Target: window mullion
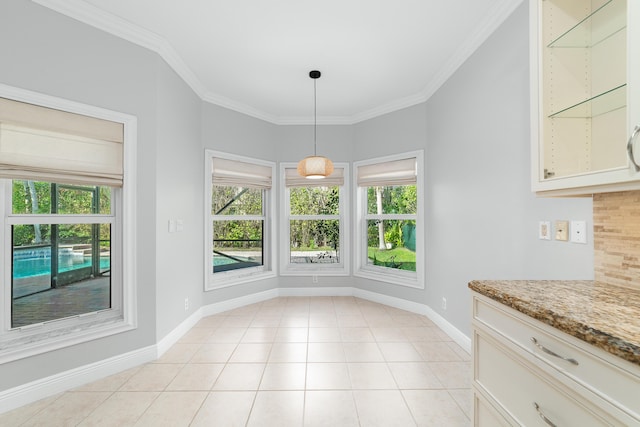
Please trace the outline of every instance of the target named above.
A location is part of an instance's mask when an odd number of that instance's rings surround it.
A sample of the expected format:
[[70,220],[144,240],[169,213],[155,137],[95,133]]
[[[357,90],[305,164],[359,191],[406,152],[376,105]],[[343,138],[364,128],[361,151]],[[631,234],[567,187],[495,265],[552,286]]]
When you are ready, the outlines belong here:
[[213,221],[264,221],[266,216],[258,215],[212,215]]
[[291,220],[340,220],[342,216],[338,215],[290,215],[288,218]]
[[417,220],[417,214],[365,214],[364,219],[367,220]]
[[7,224],[12,225],[52,224],[76,224],[80,223],[85,224],[115,224],[115,217],[108,215],[11,215],[6,218]]

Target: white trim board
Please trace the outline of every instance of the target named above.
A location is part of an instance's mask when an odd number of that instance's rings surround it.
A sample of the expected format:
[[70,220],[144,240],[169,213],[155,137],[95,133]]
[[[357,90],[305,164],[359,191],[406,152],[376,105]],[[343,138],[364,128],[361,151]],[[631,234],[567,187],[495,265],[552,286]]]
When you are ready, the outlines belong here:
[[155,360],[157,355],[156,346],[152,345],[147,347],[72,369],[0,392],[0,414],[19,407],[83,385]]
[[471,338],[467,336],[428,306],[424,304],[414,302],[369,291],[358,288],[353,288],[354,291],[353,296],[379,303],[425,316],[428,318],[447,334],[448,336],[468,353],[471,354]]
[[466,351],[471,353],[471,339],[446,320],[427,305],[403,299],[352,287],[316,287],[302,288],[287,287],[283,288],[277,288],[204,306],[178,326],[158,343],[158,358],[169,348],[199,320],[204,317],[274,298],[279,297],[350,296],[357,297],[426,316],[446,333],[449,337]]
[[106,377],[133,367],[156,360],[160,357],[198,322],[201,318],[278,297],[352,296],[426,316],[467,352],[471,352],[471,339],[426,305],[353,287],[313,287],[309,288],[277,288],[203,306],[182,322],[154,345],[66,371],[10,389],[0,392],[0,414],[36,401]]
[[[208,90],[201,81],[167,40],[152,32],[135,25],[82,0],[32,0],[37,4],[155,52],[166,61],[169,65],[202,100],[253,117],[278,125],[312,124],[313,120],[296,117],[278,116],[258,109]],[[335,116],[319,117],[317,121],[321,124],[351,125],[427,101],[448,79],[486,40],[512,13],[523,0],[496,0],[491,10],[476,32],[467,38],[422,90],[415,94],[391,101],[377,107],[349,116]]]

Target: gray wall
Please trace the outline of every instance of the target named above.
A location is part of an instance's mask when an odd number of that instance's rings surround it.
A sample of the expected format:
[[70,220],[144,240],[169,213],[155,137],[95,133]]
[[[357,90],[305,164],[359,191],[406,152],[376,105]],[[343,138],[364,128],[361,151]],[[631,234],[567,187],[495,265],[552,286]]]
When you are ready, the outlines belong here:
[[[139,329],[133,331],[6,364],[0,366],[1,390],[157,343],[199,307],[282,286],[310,286],[308,278],[275,278],[208,292],[202,292],[204,262],[202,237],[204,233],[203,153],[206,148],[275,161],[297,161],[312,150],[311,126],[277,126],[200,101],[169,67],[153,53],[27,1],[3,0],[0,4],[0,83],[15,86],[138,116],[137,190],[138,294]],[[430,305],[460,330],[469,334],[469,301],[466,283],[475,278],[592,278],[592,245],[537,241],[537,220],[570,219],[592,219],[590,199],[536,199],[529,189],[529,161],[527,11],[523,4],[428,102],[352,126],[319,126],[318,151],[338,161],[363,159],[417,149],[425,149],[426,231],[426,290],[419,290],[362,279],[344,278],[322,279],[320,286],[345,286],[349,285]],[[183,233],[168,233],[168,219],[183,219]],[[439,301],[444,295],[448,300],[448,311],[442,313]],[[183,305],[188,296],[192,307],[186,312]]]
[[137,227],[138,255],[137,263],[138,329],[125,333],[9,363],[0,365],[0,390],[7,389],[30,381],[154,344],[156,340],[156,261],[155,257],[156,237],[156,102],[157,98],[156,81],[158,58],[155,54],[27,1],[17,0],[3,0],[0,4],[0,83],[138,116],[137,182],[138,223]]
[[[202,117],[201,138],[205,148],[255,158],[273,161],[277,161],[277,154],[273,144],[277,126],[212,104],[203,103],[201,110]],[[276,288],[278,284],[278,278],[271,278],[222,288],[204,293],[203,300],[204,305],[212,304],[243,296]],[[202,243],[198,253],[201,254],[204,243]],[[200,230],[204,234],[204,222]],[[201,290],[204,285],[200,282]],[[202,157],[199,163],[203,163]]]
[[[297,163],[300,159],[313,154],[314,147],[313,138],[314,134],[313,126],[278,126],[275,140],[279,161]],[[335,162],[349,162],[352,158],[352,151],[354,135],[354,130],[352,126],[337,125],[333,126],[326,125],[317,127],[317,154],[328,157]],[[311,276],[280,276],[277,284],[281,288],[308,288],[331,287],[348,287],[353,286],[353,280],[351,276],[317,276],[318,283],[313,283]],[[278,194],[278,218],[285,213],[280,211],[280,194]],[[351,189],[347,189],[346,194],[350,200]],[[289,242],[282,242],[285,246]]]
[[[427,148],[426,110],[425,103],[414,106],[375,118],[355,125],[354,161],[367,159]],[[362,278],[355,277],[354,282],[357,287],[370,291],[425,304],[425,290],[390,284]],[[425,197],[426,221],[430,217],[429,207],[426,203],[429,199]],[[428,162],[427,154],[425,149],[425,169]],[[430,187],[425,183],[424,188],[427,193]],[[351,208],[355,213],[355,205]],[[430,286],[426,282],[425,287]]]
[[[427,237],[427,303],[463,332],[470,336],[470,304],[466,283],[473,279],[593,279],[593,245],[591,236],[587,245],[538,240],[538,220],[583,219],[592,222],[592,198],[556,199],[536,198],[530,189],[530,137],[528,19],[528,6],[525,1],[446,83],[427,103],[427,204],[428,208]],[[442,312],[440,302],[446,296],[448,303],[447,312]]]
[[[427,304],[465,334],[470,335],[470,302],[467,284],[472,279],[593,279],[593,247],[591,235],[587,245],[537,240],[537,225],[540,220],[570,219],[592,220],[591,198],[556,199],[536,198],[530,189],[530,158],[528,28],[527,3],[521,5],[425,104],[357,124],[355,159],[359,159],[421,148],[425,150],[426,270],[426,289],[421,291],[357,279],[358,287]],[[447,311],[440,309],[442,297],[447,298]]]
[[[156,312],[162,314],[157,317],[156,339],[162,338],[202,305],[203,263],[203,216],[204,212],[203,193],[203,150],[200,136],[201,112],[201,101],[163,60],[158,60],[157,89],[157,105],[156,212]],[[169,233],[168,221],[183,220],[184,228],[182,232]],[[184,305],[185,298],[189,299],[189,309],[185,312]]]

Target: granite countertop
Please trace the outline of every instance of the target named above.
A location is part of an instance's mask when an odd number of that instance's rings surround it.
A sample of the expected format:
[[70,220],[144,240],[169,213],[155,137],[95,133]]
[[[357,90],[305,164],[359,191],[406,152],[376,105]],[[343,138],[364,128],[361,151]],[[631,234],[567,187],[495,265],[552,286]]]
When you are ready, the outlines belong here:
[[498,281],[478,280],[469,282],[469,288],[475,291],[562,331],[633,363],[640,366],[640,290],[591,281],[537,281]]

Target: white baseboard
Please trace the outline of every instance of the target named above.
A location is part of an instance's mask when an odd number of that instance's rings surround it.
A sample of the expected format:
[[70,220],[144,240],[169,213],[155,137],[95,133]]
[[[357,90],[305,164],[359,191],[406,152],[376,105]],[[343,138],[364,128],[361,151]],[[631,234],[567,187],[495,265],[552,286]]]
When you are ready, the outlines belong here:
[[471,347],[471,339],[426,305],[353,287],[311,287],[309,288],[277,288],[201,307],[163,338],[155,345],[66,371],[7,390],[0,392],[0,413],[34,402],[41,399],[85,384],[154,360],[161,356],[198,322],[201,318],[281,296],[311,297],[316,296],[353,296],[426,316],[431,320],[464,349],[470,353]]
[[166,336],[159,340],[156,346],[157,350],[157,358],[159,358],[168,350],[184,335],[203,317],[202,312],[202,307],[196,311],[168,334]]
[[278,295],[285,297],[301,297],[324,296],[353,296],[353,287],[312,287],[310,288],[278,288]]
[[265,291],[216,303],[210,304],[200,308],[164,337],[158,341],[157,348],[157,357],[160,357],[168,350],[200,320],[204,317],[216,314],[259,302],[278,297],[279,296],[278,289],[274,289]]
[[279,297],[278,288],[252,294],[220,302],[207,305],[202,307],[202,317],[208,316],[231,310],[237,308],[275,298]]
[[0,392],[0,413],[2,413],[39,400],[83,385],[152,361],[156,359],[156,346],[151,346],[69,370]]
[[466,335],[456,328],[450,323],[431,308],[425,304],[424,306],[426,311],[425,315],[446,333],[448,336],[468,353],[471,354],[471,338]]
[[407,311],[422,315],[426,315],[425,310],[426,305],[394,297],[385,295],[358,288],[353,288],[354,291],[353,296],[364,299]]
[[353,295],[357,297],[415,313],[426,316],[445,332],[449,337],[466,351],[471,354],[471,339],[464,334],[445,319],[428,306],[424,304],[418,303],[365,290],[358,288],[353,288]]

